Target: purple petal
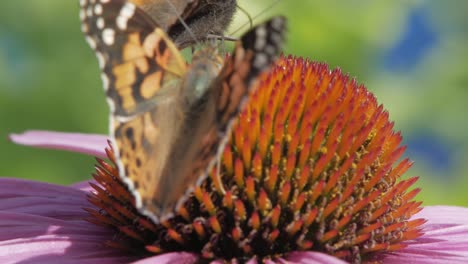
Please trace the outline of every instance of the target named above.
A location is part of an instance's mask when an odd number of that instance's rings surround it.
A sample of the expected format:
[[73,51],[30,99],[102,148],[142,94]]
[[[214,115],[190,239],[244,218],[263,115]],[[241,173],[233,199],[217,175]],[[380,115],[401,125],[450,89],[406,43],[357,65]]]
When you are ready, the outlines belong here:
[[194,263],[198,260],[198,256],[194,254],[186,252],[176,252],[172,253],[169,253],[151,257],[147,258],[134,262],[131,263],[136,264],[152,264],[156,263],[161,264],[189,264]]
[[18,144],[37,147],[64,150],[86,154],[101,157],[106,157],[105,148],[108,146],[107,141],[107,136],[95,134],[67,133],[61,132],[39,131],[27,131],[21,134],[11,134],[9,139]]
[[114,233],[110,230],[90,223],[84,220],[88,215],[82,208],[91,206],[86,200],[86,192],[69,187],[24,180],[6,178],[0,180],[0,263],[88,263],[127,263],[135,259],[125,255],[116,250],[103,246],[103,242],[111,240]]
[[281,258],[280,263],[287,264],[294,264],[298,263],[311,264],[344,264],[349,263],[342,260],[327,254],[318,252],[309,251],[305,251],[303,252],[293,252],[287,255],[286,259],[282,259]]
[[447,225],[468,225],[468,208],[463,207],[451,206],[426,206],[423,210],[414,216],[414,218],[424,218],[430,221],[424,226],[432,226],[440,224]]
[[256,258],[257,257],[254,257],[250,259],[246,264],[258,264],[258,262]]
[[384,263],[449,263],[468,263],[468,208],[449,206],[429,206],[424,208],[421,212],[414,216],[414,218],[424,218],[429,221],[423,227],[424,235],[408,244],[408,247],[398,252],[386,254],[380,257]]
[[[101,243],[112,239],[113,232],[109,230],[84,221],[88,214],[81,209],[85,207],[92,207],[86,200],[86,196],[89,191],[88,183],[80,183],[70,187],[56,185],[25,180],[4,178],[0,180],[0,263],[95,263],[99,264],[108,263],[127,263],[136,259],[125,255],[117,250],[104,247]],[[443,206],[434,206],[425,208],[414,218],[424,218],[429,221],[423,226],[425,235],[407,243],[408,247],[403,250],[393,253],[381,254],[375,258],[384,263],[468,263],[468,208]],[[294,252],[279,260],[280,263],[315,263],[346,263],[340,260],[322,253],[310,252]],[[169,253],[140,260],[134,263],[194,263],[199,256],[189,253]],[[248,262],[252,264],[258,263],[254,258]],[[269,260],[265,263],[275,263]]]
[[86,192],[90,192],[94,190],[93,189],[90,184],[90,182],[97,184],[95,183],[97,182],[88,180],[86,181],[85,181],[77,183],[70,185],[70,187]]
[[58,219],[71,219],[76,218],[80,219],[89,215],[81,208],[91,206],[86,199],[86,192],[74,189],[74,188],[33,181],[18,179],[2,178],[0,181],[0,212],[4,212],[26,214],[30,214],[38,216],[52,217]]

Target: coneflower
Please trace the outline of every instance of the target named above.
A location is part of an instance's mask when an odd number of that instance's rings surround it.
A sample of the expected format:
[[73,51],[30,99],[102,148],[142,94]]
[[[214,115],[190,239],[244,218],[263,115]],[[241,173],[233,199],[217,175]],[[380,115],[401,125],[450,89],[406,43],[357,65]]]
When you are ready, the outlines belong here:
[[[106,154],[110,162],[98,158],[92,191],[86,190],[91,205],[83,206],[90,215],[85,217],[89,225],[100,226],[112,234],[101,241],[107,250],[113,250],[132,260],[187,262],[222,260],[235,263],[254,262],[306,262],[313,263],[369,262],[376,261],[397,263],[408,258],[414,261],[468,261],[468,237],[468,209],[452,207],[424,208],[413,198],[421,190],[412,187],[418,177],[402,177],[412,163],[403,156],[405,147],[401,145],[402,136],[394,130],[388,114],[367,89],[338,70],[331,70],[325,65],[298,58],[282,58],[272,70],[260,79],[247,107],[240,115],[221,159],[221,182],[226,193],[209,178],[197,189],[173,218],[156,225],[135,210],[132,197],[121,182],[116,168],[112,147],[107,147]],[[69,149],[81,144],[71,140],[66,144],[47,142],[48,137],[34,134],[12,135],[12,140],[19,143]],[[452,220],[449,213],[456,211],[461,214]],[[444,217],[433,211],[448,212]],[[437,217],[444,218],[445,225],[441,224]],[[440,235],[445,231],[453,233],[446,236]]]
[[221,259],[242,262],[254,257],[261,259],[274,259],[292,251],[310,250],[323,252],[353,262],[361,262],[376,252],[402,250],[405,241],[419,237],[424,219],[409,220],[420,208],[421,202],[412,201],[420,189],[410,189],[418,178],[401,179],[402,174],[412,165],[408,158],[398,162],[406,148],[400,145],[402,138],[394,129],[388,114],[368,90],[337,70],[330,71],[326,65],[289,57],[281,60],[268,74],[261,78],[245,110],[240,114],[222,158],[221,178],[225,193],[209,179],[198,188],[172,220],[156,225],[135,210],[131,196],[119,180],[112,149],[107,150],[111,166],[100,159],[94,178],[100,185],[93,186],[96,192],[89,200],[98,208],[89,210],[93,217],[90,221],[112,227],[119,231],[120,237],[107,243],[135,252],[143,249],[156,254],[164,252],[185,251],[200,253],[205,259]]

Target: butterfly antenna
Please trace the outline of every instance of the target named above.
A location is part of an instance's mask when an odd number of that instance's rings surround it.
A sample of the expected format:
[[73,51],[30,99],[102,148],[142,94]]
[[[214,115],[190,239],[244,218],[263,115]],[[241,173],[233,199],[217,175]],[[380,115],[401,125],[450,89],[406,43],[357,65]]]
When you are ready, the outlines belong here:
[[170,0],[166,0],[166,1],[171,7],[177,16],[177,17],[180,22],[190,35],[193,39],[195,43],[199,44],[199,43],[196,37],[193,33],[193,32],[190,28],[185,22],[183,18],[180,16],[178,11],[176,7]]
[[[234,37],[222,35],[208,34],[209,37],[216,39],[220,39],[222,43],[222,44],[224,48],[224,41],[237,41],[238,39]],[[248,22],[251,29],[253,26],[253,20],[249,13],[248,13],[246,9],[236,3],[236,8],[240,10],[248,19]],[[241,28],[245,26],[246,25],[242,25]],[[234,33],[238,31],[237,29]]]
[[270,10],[278,4],[281,0],[275,0],[268,6],[254,16],[252,17],[242,8],[239,6],[237,6],[242,12],[246,13],[249,19],[249,21],[243,24],[238,28],[231,33],[230,35],[234,35],[248,25],[250,25],[250,28],[254,27],[253,26],[253,21],[265,13]]
[[247,16],[249,24],[250,24],[250,28],[254,27],[253,26],[253,20],[249,13],[241,6],[236,3],[236,7],[245,15]]

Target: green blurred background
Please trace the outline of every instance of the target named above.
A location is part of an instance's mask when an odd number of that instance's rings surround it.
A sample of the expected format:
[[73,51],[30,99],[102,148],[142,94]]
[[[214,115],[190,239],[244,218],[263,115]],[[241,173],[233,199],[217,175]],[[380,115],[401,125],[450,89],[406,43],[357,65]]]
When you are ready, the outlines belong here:
[[[401,130],[408,146],[407,155],[416,163],[406,176],[417,175],[421,176],[418,186],[424,189],[419,196],[426,204],[452,204],[468,206],[468,123],[467,119],[468,81],[468,1],[461,0],[443,1],[354,1],[284,0],[269,8],[275,0],[252,1],[244,0],[239,3],[258,22],[273,14],[284,14],[290,19],[288,42],[285,53],[298,55],[329,63],[331,67],[339,67],[366,85],[388,109],[397,129]],[[0,175],[38,180],[63,184],[69,184],[89,178],[93,170],[93,157],[60,151],[37,149],[15,145],[7,141],[7,134],[33,129],[68,131],[91,133],[107,133],[107,110],[96,60],[81,34],[78,13],[78,0],[3,0],[0,10]],[[248,21],[246,16],[239,11],[231,31]]]

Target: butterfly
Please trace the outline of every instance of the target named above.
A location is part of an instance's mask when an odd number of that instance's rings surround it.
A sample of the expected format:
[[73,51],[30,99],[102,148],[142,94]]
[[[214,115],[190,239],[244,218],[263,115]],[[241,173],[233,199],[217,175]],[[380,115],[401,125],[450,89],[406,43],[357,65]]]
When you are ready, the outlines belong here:
[[[199,41],[205,40],[212,36],[223,36],[224,32],[231,22],[237,5],[236,0],[128,0],[144,11],[157,23],[160,28],[168,34],[177,47],[182,48],[189,46]],[[184,21],[185,25],[180,22],[180,19]]]
[[110,110],[110,132],[120,176],[134,197],[137,210],[157,223],[172,217],[189,196],[195,186],[201,184],[220,157],[228,138],[231,126],[236,116],[246,103],[252,84],[261,73],[269,68],[280,52],[284,39],[286,21],[285,17],[275,17],[245,33],[236,44],[232,56],[225,58],[218,54],[216,45],[208,43],[193,54],[191,65],[187,65],[175,44],[147,13],[133,4],[124,0],[81,0],[81,13],[82,29],[89,44],[94,49],[98,60]]

